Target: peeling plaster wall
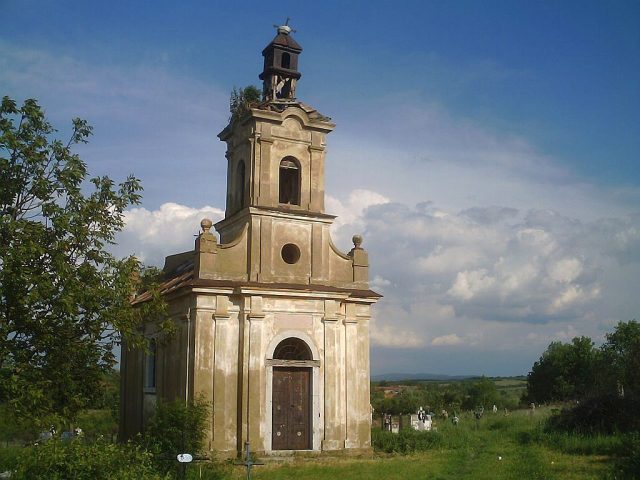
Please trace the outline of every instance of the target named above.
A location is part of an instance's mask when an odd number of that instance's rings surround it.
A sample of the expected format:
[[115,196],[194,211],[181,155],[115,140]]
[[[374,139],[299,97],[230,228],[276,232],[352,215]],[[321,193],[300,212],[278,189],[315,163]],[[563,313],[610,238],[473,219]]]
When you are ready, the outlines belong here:
[[312,449],[321,450],[361,449],[370,447],[368,305],[345,304],[338,299],[288,297],[264,291],[262,295],[234,295],[230,297],[213,293],[198,293],[195,298],[193,363],[194,395],[202,394],[213,406],[208,437],[211,449],[232,456],[248,438],[255,452],[268,452],[271,448],[271,391],[272,367],[267,364],[278,342],[290,336],[302,338],[312,348],[317,365],[313,369],[311,392],[311,409]]

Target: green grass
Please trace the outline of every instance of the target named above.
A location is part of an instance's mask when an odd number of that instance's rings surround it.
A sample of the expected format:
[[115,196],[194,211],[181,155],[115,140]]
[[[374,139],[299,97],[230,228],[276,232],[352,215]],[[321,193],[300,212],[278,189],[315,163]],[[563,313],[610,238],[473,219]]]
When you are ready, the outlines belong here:
[[[469,479],[490,480],[513,479],[519,480],[590,479],[601,479],[609,477],[614,464],[614,455],[621,450],[623,439],[618,436],[602,436],[592,437],[546,433],[541,424],[548,412],[539,409],[533,417],[526,411],[515,412],[507,417],[490,413],[478,422],[469,415],[463,415],[458,428],[443,420],[437,423],[438,431],[430,433],[404,432],[399,435],[379,431],[374,433],[375,440],[382,448],[370,458],[326,458],[300,459],[291,464],[255,467],[253,478],[258,480],[353,479],[423,479],[438,480]],[[236,470],[236,478],[242,478],[242,471]]]
[[[436,420],[437,431],[420,433],[409,430],[396,434],[374,430],[373,435],[377,450],[372,456],[359,458],[326,456],[307,458],[296,458],[292,464],[270,464],[254,467],[253,478],[258,480],[353,479],[427,479],[444,480],[463,479],[496,480],[613,479],[613,470],[621,460],[632,466],[625,469],[637,469],[640,447],[640,436],[635,439],[635,456],[627,454],[627,461],[620,453],[629,450],[630,436],[578,435],[546,431],[543,423],[551,409],[538,409],[533,416],[527,411],[517,411],[507,416],[488,412],[479,422],[469,413],[461,413],[458,427],[452,425],[450,421]],[[96,433],[109,427],[107,416],[99,412],[88,412],[81,425],[89,431]],[[16,445],[9,448],[0,448],[0,472],[15,465],[16,457],[21,448]],[[246,478],[243,468],[228,466],[234,479]]]
[[14,469],[17,463],[18,456],[23,447],[15,446],[7,446],[3,444],[0,448],[0,473],[9,470]]
[[494,379],[494,383],[498,389],[505,388],[526,388],[527,382],[526,377],[510,377],[508,378],[498,378]]

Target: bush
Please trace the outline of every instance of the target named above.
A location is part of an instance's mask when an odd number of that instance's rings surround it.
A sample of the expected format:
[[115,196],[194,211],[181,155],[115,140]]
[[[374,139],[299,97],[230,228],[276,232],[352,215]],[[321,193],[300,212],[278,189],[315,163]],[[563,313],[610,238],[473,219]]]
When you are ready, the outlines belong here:
[[[181,467],[176,458],[177,454],[188,453],[195,456],[203,454],[205,450],[204,442],[206,437],[205,431],[211,405],[200,396],[192,402],[186,402],[179,400],[172,402],[159,402],[156,406],[156,410],[145,430],[143,443],[148,450],[153,453],[155,465],[162,472],[177,475]],[[202,478],[212,480],[227,478],[229,470],[213,459],[206,463],[189,465],[187,472],[187,478],[200,478],[200,471],[202,471]]]
[[110,410],[103,409],[101,410],[89,410],[79,413],[76,422],[75,426],[79,427],[82,429],[85,439],[95,440],[102,436],[107,438],[113,441],[117,433],[118,425],[116,421],[114,420]]
[[186,403],[180,400],[172,402],[158,402],[153,416],[146,427],[144,435],[144,444],[151,452],[159,454],[167,454],[173,456],[182,453],[198,454],[203,451],[205,435],[205,427],[209,414],[210,404],[199,397],[195,401]]
[[93,443],[87,443],[78,439],[69,442],[65,442],[55,439],[45,443],[23,449],[19,455],[17,467],[11,477],[12,480],[129,480],[160,480],[164,478],[155,469],[150,454],[139,447],[132,444],[119,445],[100,441]]
[[621,458],[617,461],[614,470],[616,479],[628,479],[630,480],[640,478],[640,432],[636,432],[628,435],[624,442],[625,448]]
[[378,429],[372,429],[372,444],[375,450],[382,451],[388,453],[398,453],[405,454],[420,451],[429,450],[441,446],[442,442],[442,437],[440,433],[436,432],[421,432],[410,429],[402,430],[397,434]]
[[627,396],[622,398],[616,395],[603,395],[596,397],[590,398],[569,409],[563,409],[560,413],[549,418],[547,425],[547,431],[560,431],[587,434],[607,434],[640,431],[640,399]]
[[18,418],[7,404],[0,404],[0,442],[4,443],[6,448],[11,444],[23,444],[33,441],[38,438],[38,433],[41,429],[34,420]]
[[23,448],[14,446],[12,447],[0,447],[0,473],[9,470],[13,470],[17,467],[19,455]]

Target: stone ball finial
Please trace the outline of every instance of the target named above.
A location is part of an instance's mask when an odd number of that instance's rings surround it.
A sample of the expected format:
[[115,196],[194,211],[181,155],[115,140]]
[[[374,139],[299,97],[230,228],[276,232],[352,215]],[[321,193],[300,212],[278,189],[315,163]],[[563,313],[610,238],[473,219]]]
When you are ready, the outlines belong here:
[[206,218],[203,218],[200,223],[203,233],[209,233],[209,231],[211,228],[213,224],[213,223],[210,219]]
[[363,237],[360,235],[355,235],[352,237],[352,241],[353,243],[355,248],[357,249],[361,248],[361,245],[363,241]]

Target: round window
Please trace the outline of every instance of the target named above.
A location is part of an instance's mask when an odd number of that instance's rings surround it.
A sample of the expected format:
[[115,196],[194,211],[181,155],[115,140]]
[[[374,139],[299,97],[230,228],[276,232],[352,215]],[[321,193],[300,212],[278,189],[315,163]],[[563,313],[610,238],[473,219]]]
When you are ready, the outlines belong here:
[[289,264],[293,264],[297,263],[300,258],[300,250],[297,245],[289,243],[291,244],[286,244],[282,247],[281,254],[282,258],[285,262]]

